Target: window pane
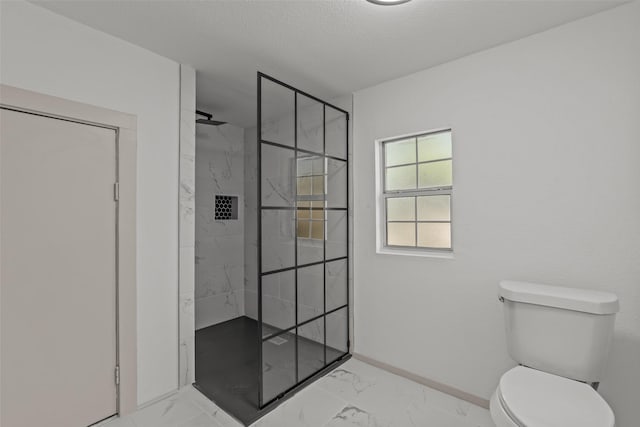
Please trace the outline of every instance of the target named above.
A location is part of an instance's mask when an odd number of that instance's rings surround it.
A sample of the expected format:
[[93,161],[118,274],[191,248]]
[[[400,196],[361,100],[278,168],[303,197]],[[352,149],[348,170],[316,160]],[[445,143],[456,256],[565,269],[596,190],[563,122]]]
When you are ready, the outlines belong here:
[[297,160],[297,175],[298,177],[311,175],[313,174],[312,169],[312,162],[313,158],[307,157],[299,157]]
[[298,209],[297,210],[297,218],[300,219],[309,219],[310,217],[310,212],[309,205],[310,207],[310,202],[306,201],[298,201],[297,204]]
[[297,246],[298,254],[298,265],[321,261],[323,260],[324,252],[323,227],[324,221],[314,221],[302,220],[305,222],[304,231],[305,235],[299,234],[298,237],[299,237]]
[[422,196],[417,198],[417,206],[418,220],[427,221],[450,221],[450,195],[437,195],[435,196]]
[[434,160],[452,157],[451,140],[451,135],[450,130],[446,132],[428,135],[418,138],[418,162]]
[[298,220],[297,225],[297,236],[301,238],[309,238],[310,234],[310,221],[306,220]]
[[297,194],[300,195],[311,195],[312,185],[312,177],[300,177],[298,178],[297,179]]
[[324,193],[324,176],[320,175],[322,176],[313,176],[312,179],[312,194],[315,195],[323,195]]
[[443,186],[447,186],[452,185],[452,163],[450,159],[445,161],[442,161],[431,163],[422,164],[418,165],[418,184],[419,188],[423,188]]
[[389,166],[412,163],[416,163],[416,143],[414,137],[412,139],[394,142],[388,142],[384,144],[385,148],[385,166]]
[[418,247],[441,248],[451,248],[451,227],[450,223],[418,223]]
[[311,238],[314,239],[323,240],[324,238],[324,222],[323,220],[321,221],[312,221],[311,224]]
[[314,156],[316,157],[313,157],[312,169],[313,175],[322,175],[325,173],[324,170],[324,157]]
[[411,221],[415,220],[415,197],[400,197],[398,198],[387,198],[387,221]]
[[387,222],[387,245],[394,246],[416,246],[415,227],[415,223],[399,223]]
[[320,201],[315,201],[317,202],[311,202],[311,206],[316,209],[313,209],[311,214],[313,219],[319,219],[324,220],[324,211],[320,208],[323,208],[324,203]]
[[390,168],[386,169],[386,190],[397,190],[416,189],[416,165],[408,165],[410,166],[405,166]]

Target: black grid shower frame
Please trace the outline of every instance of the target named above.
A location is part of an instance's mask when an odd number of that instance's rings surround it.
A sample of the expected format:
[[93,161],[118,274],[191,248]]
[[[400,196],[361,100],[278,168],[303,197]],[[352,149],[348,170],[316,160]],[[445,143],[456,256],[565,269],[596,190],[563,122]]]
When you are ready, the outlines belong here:
[[[348,213],[349,209],[349,159],[326,154],[326,108],[329,107],[345,115],[345,137],[347,158],[349,143],[349,112],[258,71],[257,78],[257,136],[258,154],[257,162],[258,224],[258,316],[259,368],[258,407],[263,408],[276,401],[305,384],[309,379],[328,369],[350,353],[350,320],[349,271],[350,230]],[[324,208],[310,208],[324,211],[323,261],[298,265],[297,206],[297,185],[293,206],[262,206],[262,148],[263,144],[294,151],[296,160],[299,152],[344,162],[346,167],[346,189],[347,199],[345,208],[326,207],[326,192]],[[262,276],[295,270],[295,325],[263,337]],[[294,210],[294,266],[275,270],[263,271],[262,260],[262,213],[266,210]],[[262,79],[268,80],[292,91],[294,96],[294,147],[262,139]],[[293,333],[295,337],[295,384],[268,401],[263,402],[263,343],[278,336]],[[298,354],[298,328],[322,318],[324,323],[324,366],[305,378],[300,378],[298,370],[299,361]],[[306,267],[323,264],[323,313],[298,324],[298,270]],[[298,113],[297,103],[300,94],[323,105],[323,153],[298,148]],[[347,293],[346,304],[335,308],[327,312],[326,307],[326,264],[331,262],[346,260]],[[326,211],[347,211],[346,238],[346,256],[330,259],[326,259],[327,218]],[[346,329],[347,351],[327,364],[326,316],[346,308]],[[297,161],[294,161],[294,174],[297,178]],[[327,162],[323,162],[324,168]]]

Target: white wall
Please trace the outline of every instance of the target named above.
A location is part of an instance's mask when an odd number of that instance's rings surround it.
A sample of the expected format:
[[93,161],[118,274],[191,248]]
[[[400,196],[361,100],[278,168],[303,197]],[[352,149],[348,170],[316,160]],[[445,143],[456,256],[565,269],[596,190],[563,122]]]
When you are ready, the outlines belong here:
[[[245,315],[244,314],[244,180],[244,129],[232,125],[212,126],[200,124],[196,126],[195,187],[195,328],[200,329]],[[238,196],[238,219],[222,220],[215,220],[215,195]]]
[[177,63],[28,3],[20,2],[2,2],[0,81],[5,84],[137,115],[138,123],[137,283],[138,349],[138,404],[143,403],[177,388],[178,371],[177,321],[178,185],[179,67]]
[[[489,399],[501,374],[514,364],[507,356],[501,308],[496,292],[498,280],[509,278],[613,291],[622,300],[612,355],[600,390],[616,412],[619,427],[637,426],[640,385],[640,84],[640,3],[635,2],[561,27],[355,93],[354,105],[355,265],[355,352]],[[453,128],[454,172],[453,218],[455,259],[444,259],[375,254],[374,139],[445,127]]]

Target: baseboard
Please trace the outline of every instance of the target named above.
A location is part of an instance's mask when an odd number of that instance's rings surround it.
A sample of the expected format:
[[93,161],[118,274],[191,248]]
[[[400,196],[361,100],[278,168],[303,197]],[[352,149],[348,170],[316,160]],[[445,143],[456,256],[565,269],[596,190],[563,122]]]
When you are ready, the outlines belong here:
[[477,396],[448,385],[423,377],[405,370],[371,358],[358,353],[353,353],[353,357],[356,359],[394,374],[398,375],[431,388],[481,407],[489,410],[489,400]]

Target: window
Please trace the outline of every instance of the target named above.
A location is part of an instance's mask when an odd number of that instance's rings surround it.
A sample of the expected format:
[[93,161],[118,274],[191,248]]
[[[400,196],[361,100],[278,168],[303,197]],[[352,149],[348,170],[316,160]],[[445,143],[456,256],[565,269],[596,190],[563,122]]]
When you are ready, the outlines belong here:
[[384,246],[388,247],[429,249],[450,251],[452,247],[451,228],[452,160],[451,129],[390,140],[382,141],[382,167],[383,179],[382,192],[384,227]]
[[306,156],[297,159],[297,198],[297,237],[302,238],[324,240],[324,228],[325,220],[324,216],[325,194],[325,158],[318,156]]

